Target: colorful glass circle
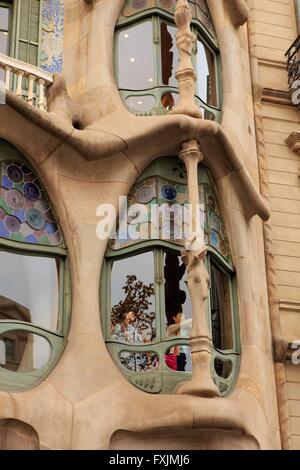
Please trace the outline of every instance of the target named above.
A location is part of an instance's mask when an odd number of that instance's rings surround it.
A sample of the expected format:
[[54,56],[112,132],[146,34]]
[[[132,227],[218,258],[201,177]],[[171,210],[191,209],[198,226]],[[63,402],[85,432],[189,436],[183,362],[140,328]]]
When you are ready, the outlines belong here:
[[3,220],[5,218],[6,214],[3,208],[0,207],[0,220]]
[[10,189],[5,195],[4,198],[8,206],[12,209],[16,211],[17,211],[21,210],[24,206],[24,197],[18,190],[14,189]]
[[35,183],[26,183],[24,186],[24,191],[25,197],[29,199],[31,201],[37,201],[40,197],[40,191],[38,187]]
[[176,199],[177,195],[177,191],[175,187],[170,185],[166,185],[162,187],[161,192],[163,197],[167,200],[172,201]]
[[23,180],[23,176],[24,176],[22,171],[18,166],[14,165],[9,165],[7,169],[7,175],[12,182],[15,183],[21,183]]
[[136,197],[136,201],[142,204],[146,204],[150,202],[155,196],[155,192],[153,187],[151,186],[144,186],[137,191]]
[[44,218],[41,212],[35,208],[31,208],[26,210],[26,220],[28,224],[32,229],[37,230],[42,230],[45,226],[46,223]]
[[4,220],[5,225],[8,231],[12,232],[13,233],[19,232],[21,227],[21,224],[18,218],[14,216],[8,215],[7,215]]

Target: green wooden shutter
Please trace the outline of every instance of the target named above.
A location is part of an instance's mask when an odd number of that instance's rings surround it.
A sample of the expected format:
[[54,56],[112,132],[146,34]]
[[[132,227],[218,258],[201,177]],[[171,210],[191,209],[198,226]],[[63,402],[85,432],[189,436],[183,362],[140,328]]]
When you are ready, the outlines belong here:
[[19,0],[17,7],[17,19],[16,44],[15,57],[20,60],[37,66],[39,62],[39,51],[40,29],[41,0]]

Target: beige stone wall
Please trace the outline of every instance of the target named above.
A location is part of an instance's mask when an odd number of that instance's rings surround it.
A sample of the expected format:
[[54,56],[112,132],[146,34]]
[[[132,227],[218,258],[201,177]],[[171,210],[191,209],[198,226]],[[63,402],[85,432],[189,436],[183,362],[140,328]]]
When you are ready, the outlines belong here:
[[[267,161],[268,184],[270,200],[273,246],[276,271],[277,295],[279,299],[281,331],[284,336],[300,338],[300,178],[300,158],[286,145],[286,140],[293,131],[300,131],[299,116],[299,111],[288,102],[288,92],[285,53],[297,36],[296,19],[294,5],[294,0],[255,0],[253,3],[255,52],[258,58],[260,86],[264,89],[262,110],[264,142]],[[300,368],[287,364],[286,371],[288,407],[290,419],[289,426],[292,439],[292,448],[300,450]]]

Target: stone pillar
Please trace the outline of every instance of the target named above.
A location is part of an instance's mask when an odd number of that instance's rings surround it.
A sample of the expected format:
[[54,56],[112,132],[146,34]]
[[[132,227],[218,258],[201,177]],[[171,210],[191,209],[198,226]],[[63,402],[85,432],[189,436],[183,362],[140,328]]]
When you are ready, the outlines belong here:
[[[188,185],[189,201],[192,211],[192,226],[191,235],[185,244],[185,250],[182,256],[188,272],[188,287],[190,292],[192,304],[192,324],[191,339],[192,363],[193,371],[191,380],[180,387],[177,393],[182,394],[189,394],[204,397],[209,397],[213,398],[217,396],[217,389],[212,379],[211,372],[212,341],[208,324],[205,305],[208,295],[208,286],[209,278],[204,261],[207,249],[205,244],[203,231],[197,221],[199,214],[198,163],[204,159],[196,140],[191,140],[182,144],[182,149],[179,155],[186,167],[188,176]],[[176,75],[180,96],[179,102],[171,114],[185,114],[197,118],[202,118],[201,110],[195,105],[195,88],[196,76],[192,62],[192,52],[196,37],[192,32],[190,27],[192,16],[187,0],[178,0],[175,13],[175,21],[178,28],[177,37],[177,45],[180,56],[180,63]]]

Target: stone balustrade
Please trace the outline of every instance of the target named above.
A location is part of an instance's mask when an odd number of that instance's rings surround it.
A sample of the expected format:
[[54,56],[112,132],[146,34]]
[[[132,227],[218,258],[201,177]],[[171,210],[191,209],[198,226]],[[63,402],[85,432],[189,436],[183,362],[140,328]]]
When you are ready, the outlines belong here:
[[35,66],[7,56],[0,53],[0,80],[4,80],[5,89],[14,92],[20,99],[24,99],[29,104],[37,107],[42,110],[46,110],[47,108],[45,89],[53,83],[53,74],[45,71]]

